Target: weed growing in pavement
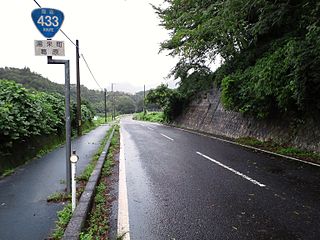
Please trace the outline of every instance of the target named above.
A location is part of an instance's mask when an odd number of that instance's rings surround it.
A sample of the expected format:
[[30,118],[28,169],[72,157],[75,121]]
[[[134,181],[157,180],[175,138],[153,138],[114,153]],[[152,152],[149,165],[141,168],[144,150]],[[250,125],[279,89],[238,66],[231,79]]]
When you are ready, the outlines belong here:
[[91,162],[87,165],[85,169],[82,173],[82,174],[77,177],[77,181],[88,181],[90,177],[92,172],[94,169],[96,161],[92,162],[94,161]]
[[257,139],[249,137],[245,137],[247,138],[239,138],[235,141],[241,144],[247,145],[259,148],[273,152],[284,155],[299,158],[304,160],[316,162],[320,162],[320,153],[319,153],[308,151],[303,150],[290,146],[281,145],[271,141],[265,141],[265,142],[257,140]]
[[8,169],[4,171],[2,175],[2,177],[5,177],[11,175],[15,172],[15,169]]
[[121,234],[123,235],[118,236],[116,240],[123,240],[125,236],[127,233],[128,232]]
[[112,138],[108,154],[102,170],[102,173],[100,181],[96,189],[96,193],[93,206],[91,212],[87,221],[87,228],[81,233],[80,238],[82,240],[103,239],[107,239],[109,227],[109,209],[110,205],[108,197],[108,191],[109,191],[107,183],[107,177],[111,174],[114,163],[114,155],[118,152],[119,148],[119,139],[120,141],[119,132],[119,127],[117,126],[115,130],[113,138]]
[[320,161],[320,154],[318,153],[308,151],[304,151],[293,147],[281,147],[277,152],[280,154],[286,155],[299,157],[300,158],[313,160],[312,159],[319,161]]
[[82,174],[77,177],[77,180],[80,181],[88,181],[95,167],[96,163],[102,152],[108,140],[113,128],[110,128],[108,131],[108,132],[105,137],[102,141],[97,152],[93,157],[91,161],[86,167]]
[[56,223],[56,228],[52,234],[52,236],[50,239],[56,240],[61,239],[67,226],[71,218],[72,214],[72,208],[71,204],[68,204],[64,207],[65,208],[57,213],[58,217],[58,221]]
[[66,192],[56,192],[52,194],[47,198],[47,202],[63,202],[70,201],[71,199],[71,195],[69,194],[64,193]]
[[[56,240],[57,240],[61,239],[68,224],[72,216],[72,211],[70,202],[71,198],[69,200],[68,198],[68,203],[64,208],[63,210],[58,212],[58,221],[56,222],[56,226],[54,231],[49,239]],[[112,131],[113,127],[111,127],[102,141],[99,148],[97,152],[93,157],[91,161],[87,166],[83,173],[76,179],[78,180],[80,185],[85,185],[88,179],[89,179],[94,168],[96,163],[106,144]],[[83,187],[81,187],[77,189],[77,197],[79,198],[81,195],[83,191]]]
[[239,138],[235,141],[238,143],[252,146],[258,147],[263,146],[263,142],[258,140],[254,138],[248,137],[242,137],[244,138]]

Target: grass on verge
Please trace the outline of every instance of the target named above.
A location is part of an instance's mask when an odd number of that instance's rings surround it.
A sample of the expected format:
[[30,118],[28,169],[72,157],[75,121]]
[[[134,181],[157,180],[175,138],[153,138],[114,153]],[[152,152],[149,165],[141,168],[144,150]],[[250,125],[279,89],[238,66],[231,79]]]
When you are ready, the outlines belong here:
[[157,122],[161,123],[164,122],[164,116],[163,112],[145,112],[147,113],[139,112],[141,113],[136,113],[133,115],[133,119],[136,120],[140,120],[153,122]]
[[63,209],[57,213],[58,217],[58,221],[56,223],[56,227],[52,235],[53,236],[48,239],[55,239],[53,240],[60,239],[61,239],[68,224],[72,216],[72,208],[71,203],[68,203]]
[[105,239],[108,239],[109,225],[109,211],[110,205],[109,192],[109,188],[107,178],[111,174],[114,163],[114,158],[115,154],[119,152],[120,137],[119,134],[119,127],[117,126],[114,133],[106,160],[103,167],[100,181],[96,189],[96,194],[94,200],[93,206],[91,212],[87,221],[87,226],[85,230],[81,233],[80,238],[82,240]]
[[284,155],[294,157],[308,161],[310,161],[320,163],[320,153],[302,150],[291,146],[282,145],[275,143],[271,141],[260,141],[254,138],[248,137],[244,137],[246,138],[239,138],[235,141],[241,144],[247,145],[259,148],[273,152]]
[[71,201],[71,195],[69,194],[64,193],[66,192],[56,192],[52,194],[47,198],[47,202],[62,202]]
[[3,173],[1,177],[6,177],[12,175],[15,171],[15,169],[6,169]]
[[[83,172],[78,178],[77,176],[77,197],[79,198],[81,195],[87,182],[89,179],[97,161],[103,150],[107,142],[112,131],[113,127],[111,127],[108,131],[106,135],[103,139],[97,152],[93,157],[91,161],[87,166]],[[72,199],[68,198],[70,199],[66,199],[68,204],[60,211],[57,213],[58,217],[58,221],[56,222],[56,226],[54,232],[53,230],[52,236],[48,239],[57,240],[58,240],[62,238],[65,230],[72,216],[71,206],[70,201]],[[54,200],[56,197],[60,197],[59,193],[51,195]]]

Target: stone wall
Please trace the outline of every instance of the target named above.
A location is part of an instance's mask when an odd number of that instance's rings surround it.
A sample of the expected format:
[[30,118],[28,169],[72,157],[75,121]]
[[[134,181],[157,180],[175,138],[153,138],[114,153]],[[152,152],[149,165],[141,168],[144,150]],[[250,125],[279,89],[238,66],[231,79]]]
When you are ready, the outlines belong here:
[[192,102],[184,113],[175,120],[175,124],[182,127],[212,134],[231,138],[248,137],[252,137],[264,141],[271,140],[281,144],[287,144],[308,150],[320,152],[320,121],[312,120],[312,119],[304,121],[304,123],[294,124],[292,120],[277,119],[273,120],[257,120],[249,117],[245,117],[240,113],[225,110],[220,101],[220,91],[217,89],[212,89],[210,93],[202,94],[202,96]]

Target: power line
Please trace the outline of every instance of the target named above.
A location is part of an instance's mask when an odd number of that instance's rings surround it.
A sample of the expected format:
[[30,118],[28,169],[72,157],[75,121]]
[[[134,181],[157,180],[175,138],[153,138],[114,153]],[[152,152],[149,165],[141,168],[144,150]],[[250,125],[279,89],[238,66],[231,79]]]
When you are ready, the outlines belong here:
[[68,36],[61,28],[60,31],[72,44],[77,48],[79,47],[68,37]]
[[92,72],[83,54],[81,54],[82,58],[86,64],[86,65],[88,69],[91,74],[91,75],[96,83],[100,88],[103,92],[104,90],[103,89],[98,82]]
[[[81,54],[81,56],[86,64],[87,67],[91,75],[96,83],[100,88],[103,92],[104,91],[103,89],[98,82],[94,76],[83,54]],[[60,31],[74,46],[80,50],[78,46],[71,39],[61,28]],[[33,0],[39,8],[42,8],[40,4],[36,1],[38,0]]]
[[[76,48],[77,46],[65,32],[61,29],[60,28],[60,32],[72,43]],[[39,8],[43,8],[41,6],[37,1],[38,0],[33,0]]]
[[41,9],[41,5],[35,0],[34,1]]

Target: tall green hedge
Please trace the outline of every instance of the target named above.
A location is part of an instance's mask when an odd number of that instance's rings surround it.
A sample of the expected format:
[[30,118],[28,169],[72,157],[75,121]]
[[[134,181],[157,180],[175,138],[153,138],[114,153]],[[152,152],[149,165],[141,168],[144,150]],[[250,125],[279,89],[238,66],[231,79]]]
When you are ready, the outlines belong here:
[[[46,135],[54,133],[59,134],[64,134],[65,116],[64,97],[58,94],[50,94],[42,92],[32,91],[26,89],[12,81],[6,80],[0,80],[0,143],[2,147],[7,147],[11,146],[13,141],[23,141],[35,136],[42,135]],[[84,105],[82,107],[82,122],[91,121],[93,114],[89,108]],[[72,110],[72,119],[75,115],[75,110]]]

